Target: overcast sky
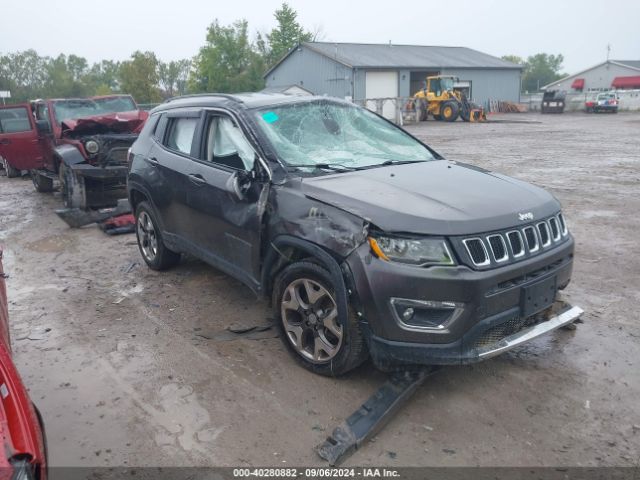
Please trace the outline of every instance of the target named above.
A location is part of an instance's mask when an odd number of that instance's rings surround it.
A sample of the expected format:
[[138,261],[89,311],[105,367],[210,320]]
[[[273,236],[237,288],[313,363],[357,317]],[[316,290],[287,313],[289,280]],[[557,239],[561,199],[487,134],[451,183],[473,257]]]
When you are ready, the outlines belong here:
[[[564,72],[575,72],[605,60],[607,44],[611,45],[611,59],[640,60],[640,0],[565,0],[528,2],[501,0],[412,1],[402,0],[289,0],[289,4],[298,12],[300,22],[309,30],[321,29],[324,41],[404,44],[466,46],[494,55],[515,54],[523,57],[540,52],[564,54]],[[225,24],[241,18],[247,19],[252,33],[269,30],[274,26],[273,11],[281,5],[282,0],[171,0],[104,0],[99,2],[88,0],[9,0],[1,3],[0,52],[4,53],[33,48],[42,55],[75,54],[86,57],[91,62],[103,59],[125,60],[134,50],[152,50],[163,60],[192,57],[204,43],[207,26],[216,18]]]

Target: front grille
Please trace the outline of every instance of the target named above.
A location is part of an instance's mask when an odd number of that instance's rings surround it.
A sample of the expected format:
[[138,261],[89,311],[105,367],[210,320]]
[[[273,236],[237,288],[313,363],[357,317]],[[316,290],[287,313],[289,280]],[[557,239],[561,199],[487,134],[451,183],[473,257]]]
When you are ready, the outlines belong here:
[[487,237],[488,242],[496,262],[502,262],[508,260],[509,257],[506,249],[506,245],[501,235],[494,235]]
[[564,218],[562,213],[559,213],[557,217],[560,225],[562,235],[564,236],[568,233]]
[[537,224],[538,231],[540,235],[540,238],[542,246],[545,247],[549,245],[551,241],[547,224],[546,222],[541,222]]
[[568,233],[563,225],[564,221],[560,213],[540,222],[504,232],[491,233],[486,236],[454,240],[454,245],[459,249],[463,246],[462,256],[468,258],[467,263],[477,267],[485,267],[525,258],[542,251],[546,251],[565,240]]
[[481,334],[475,341],[472,348],[481,349],[493,346],[503,339],[520,331],[525,324],[526,320],[516,316],[497,326],[490,328]]
[[471,238],[463,241],[472,260],[475,265],[478,266],[488,265],[490,263],[486,249],[483,242],[480,238]]
[[534,252],[538,250],[538,240],[535,231],[533,227],[526,227],[523,231],[526,239],[527,245],[530,252]]
[[553,216],[549,221],[549,225],[551,229],[551,233],[553,238],[553,240],[557,241],[561,236],[559,228],[557,219]]
[[518,316],[515,316],[500,324],[488,329],[479,336],[473,343],[472,348],[479,349],[486,349],[496,345],[498,342],[527,328],[542,322],[546,319],[543,311],[528,318],[522,318]]
[[525,254],[523,239],[519,231],[512,231],[507,233],[507,239],[508,239],[512,254],[515,259]]

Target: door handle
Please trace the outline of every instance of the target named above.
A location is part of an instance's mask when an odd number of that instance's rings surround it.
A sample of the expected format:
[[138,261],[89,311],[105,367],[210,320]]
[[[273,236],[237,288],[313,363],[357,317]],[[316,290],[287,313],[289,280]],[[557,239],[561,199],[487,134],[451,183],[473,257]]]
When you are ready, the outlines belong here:
[[159,162],[157,158],[155,157],[148,157],[147,160],[150,163],[155,165],[159,165]]
[[0,144],[3,145],[7,145],[11,144],[11,141],[8,139],[0,139]]
[[188,176],[190,181],[197,185],[203,185],[207,182],[206,181],[200,174],[189,174]]

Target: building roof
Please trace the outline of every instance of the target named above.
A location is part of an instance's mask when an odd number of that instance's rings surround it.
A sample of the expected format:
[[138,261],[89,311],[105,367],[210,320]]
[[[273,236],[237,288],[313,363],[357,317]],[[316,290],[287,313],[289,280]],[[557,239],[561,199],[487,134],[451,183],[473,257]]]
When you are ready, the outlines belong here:
[[578,77],[583,74],[596,68],[600,67],[609,63],[614,64],[636,70],[640,71],[640,60],[608,60],[573,74],[564,77],[541,87],[541,90],[545,90],[548,88],[572,78]]
[[[349,67],[362,68],[411,68],[416,69],[445,68],[523,69],[522,66],[501,59],[466,47],[403,45],[320,42],[306,42],[301,45]],[[299,47],[295,47],[265,74],[266,76]]]
[[617,63],[625,65],[633,68],[640,69],[640,60],[612,60],[613,63]]
[[279,86],[272,86],[263,88],[259,93],[277,93],[290,94],[289,91],[292,90],[299,90],[305,92],[309,95],[313,95],[313,92],[299,85],[295,84],[289,84],[291,85]]

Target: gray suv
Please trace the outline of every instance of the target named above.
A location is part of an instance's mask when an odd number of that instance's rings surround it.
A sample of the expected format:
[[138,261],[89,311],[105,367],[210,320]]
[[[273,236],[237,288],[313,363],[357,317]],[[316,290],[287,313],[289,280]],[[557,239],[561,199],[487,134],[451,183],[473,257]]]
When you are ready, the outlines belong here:
[[303,366],[321,375],[341,375],[370,358],[378,368],[386,370],[413,365],[460,364],[483,360],[578,319],[582,311],[559,300],[558,292],[568,285],[572,273],[574,242],[556,199],[541,189],[506,176],[446,159],[402,129],[367,110],[337,99],[259,94],[226,95],[210,94],[175,98],[155,108],[129,155],[128,193],[135,212],[137,237],[142,256],[151,269],[163,270],[177,263],[182,252],[192,254],[243,282],[256,293],[271,297],[284,344]]

